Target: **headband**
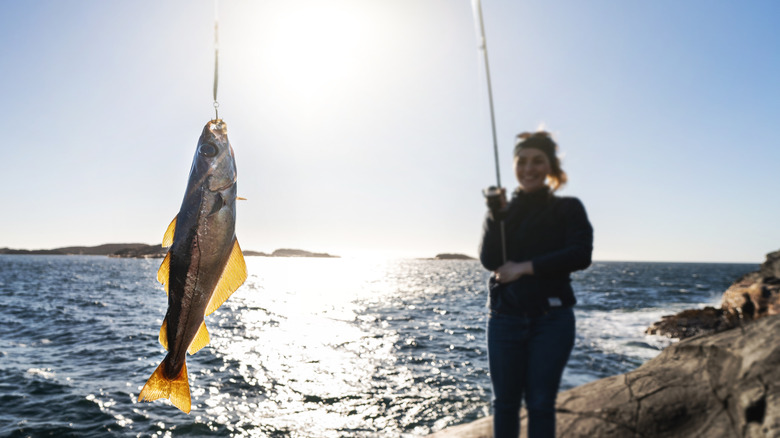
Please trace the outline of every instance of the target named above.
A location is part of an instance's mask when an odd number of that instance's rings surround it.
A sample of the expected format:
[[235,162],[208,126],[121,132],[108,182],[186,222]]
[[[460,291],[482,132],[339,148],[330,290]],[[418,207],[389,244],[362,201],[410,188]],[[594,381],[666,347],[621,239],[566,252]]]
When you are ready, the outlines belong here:
[[556,144],[548,135],[535,135],[537,134],[524,138],[519,138],[514,149],[514,156],[517,157],[521,150],[531,148],[541,150],[547,157],[550,163],[555,162],[556,154],[555,156]]

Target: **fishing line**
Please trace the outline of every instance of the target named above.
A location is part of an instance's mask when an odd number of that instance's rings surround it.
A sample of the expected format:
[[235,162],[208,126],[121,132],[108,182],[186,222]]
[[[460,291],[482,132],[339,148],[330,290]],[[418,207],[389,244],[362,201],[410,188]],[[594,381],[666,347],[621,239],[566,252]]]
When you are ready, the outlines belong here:
[[[494,109],[491,80],[488,58],[487,48],[481,4],[481,0],[472,0],[472,5],[479,44],[478,47],[483,54],[488,95],[491,123],[493,144],[495,167],[498,191],[502,189],[500,175],[497,136]],[[502,249],[502,257],[504,262],[507,262],[506,248],[505,225],[503,220],[500,220],[501,241]],[[494,195],[494,193],[485,192],[485,196]]]
[[213,104],[215,111],[215,120],[219,120],[218,110],[219,104],[217,99],[218,85],[218,79],[219,41],[219,30],[218,7],[218,0],[215,0],[214,5],[214,53],[215,57],[214,62],[214,72],[213,95]]

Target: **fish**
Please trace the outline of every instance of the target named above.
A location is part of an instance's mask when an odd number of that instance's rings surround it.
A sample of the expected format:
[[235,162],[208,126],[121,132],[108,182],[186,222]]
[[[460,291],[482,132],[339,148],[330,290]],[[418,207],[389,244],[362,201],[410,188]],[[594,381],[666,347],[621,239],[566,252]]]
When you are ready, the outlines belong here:
[[186,353],[192,355],[209,343],[210,338],[205,322],[205,317],[215,311],[243,284],[247,277],[246,264],[235,233],[236,211],[237,189],[237,175],[234,153],[227,136],[227,126],[220,118],[207,122],[200,136],[192,164],[184,197],[179,212],[171,222],[163,236],[163,247],[170,247],[157,273],[157,279],[163,285],[168,297],[168,308],[159,333],[159,342],[167,349],[167,354],[139,393],[138,401],[152,401],[166,397],[175,407],[188,414],[191,409],[191,398],[186,363]]

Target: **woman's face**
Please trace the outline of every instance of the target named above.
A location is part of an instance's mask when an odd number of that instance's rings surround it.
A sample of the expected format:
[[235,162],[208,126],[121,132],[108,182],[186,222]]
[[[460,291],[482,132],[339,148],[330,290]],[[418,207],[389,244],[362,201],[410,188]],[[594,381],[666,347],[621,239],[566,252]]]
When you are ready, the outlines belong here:
[[546,186],[546,181],[547,177],[551,172],[551,167],[548,159],[545,153],[538,149],[534,148],[525,148],[520,150],[514,161],[514,168],[516,177],[525,192],[533,192]]

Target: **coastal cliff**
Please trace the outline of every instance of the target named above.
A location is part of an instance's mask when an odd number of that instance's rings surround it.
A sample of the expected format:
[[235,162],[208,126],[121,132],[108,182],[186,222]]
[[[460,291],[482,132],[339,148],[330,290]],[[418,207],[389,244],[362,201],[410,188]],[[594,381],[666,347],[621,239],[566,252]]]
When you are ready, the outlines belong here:
[[748,322],[767,316],[780,314],[780,251],[767,254],[765,262],[761,264],[759,270],[745,275],[733,283],[723,294],[720,308],[708,307],[701,309],[689,309],[674,315],[664,316],[661,321],[656,322],[647,329],[646,333],[681,339],[703,334],[715,333],[734,328]]

